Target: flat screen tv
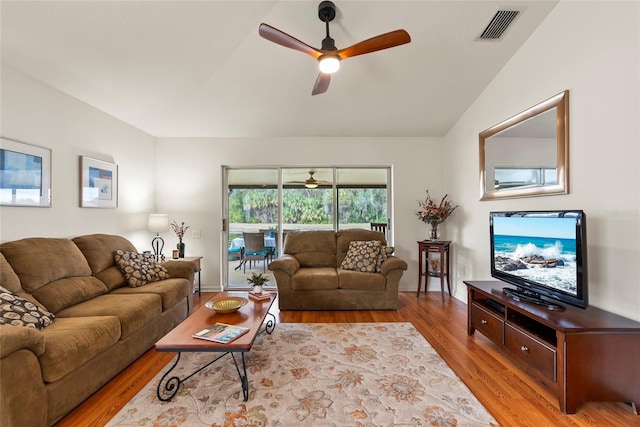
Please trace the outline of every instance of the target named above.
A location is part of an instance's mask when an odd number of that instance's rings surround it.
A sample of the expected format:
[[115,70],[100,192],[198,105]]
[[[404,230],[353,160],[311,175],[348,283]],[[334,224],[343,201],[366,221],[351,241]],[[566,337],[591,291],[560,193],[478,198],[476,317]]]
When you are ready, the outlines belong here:
[[586,216],[582,210],[561,210],[557,211],[528,211],[490,212],[491,276],[516,286],[516,288],[505,287],[504,291],[514,299],[544,305],[553,310],[565,309],[558,301],[585,309],[588,305],[587,251],[586,232]]

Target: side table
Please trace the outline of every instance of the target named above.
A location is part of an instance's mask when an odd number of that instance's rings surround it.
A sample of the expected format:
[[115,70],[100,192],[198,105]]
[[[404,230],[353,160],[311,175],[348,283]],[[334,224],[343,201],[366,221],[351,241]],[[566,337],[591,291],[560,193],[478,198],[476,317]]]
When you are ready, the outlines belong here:
[[195,271],[197,274],[198,279],[198,283],[197,290],[195,290],[195,285],[194,288],[193,293],[196,294],[201,295],[201,262],[202,256],[195,256],[193,257],[187,257],[175,259],[166,259],[166,261],[191,261],[195,263],[196,267]]
[[[419,272],[417,297],[419,297],[422,284],[423,276],[425,283],[425,294],[427,291],[429,277],[439,277],[440,279],[442,300],[444,301],[444,281],[446,277],[449,296],[451,296],[450,279],[450,262],[449,257],[450,241],[433,241],[425,240],[423,241],[418,241],[419,257]],[[439,254],[439,258],[432,257],[436,254]]]

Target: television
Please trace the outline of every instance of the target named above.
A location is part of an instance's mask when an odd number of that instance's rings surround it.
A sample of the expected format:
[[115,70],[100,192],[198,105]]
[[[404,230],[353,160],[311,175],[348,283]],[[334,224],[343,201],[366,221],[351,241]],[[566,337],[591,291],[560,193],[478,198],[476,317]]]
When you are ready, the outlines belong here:
[[588,294],[586,216],[582,210],[558,210],[556,211],[526,211],[490,212],[491,276],[516,287],[506,287],[502,290],[514,299],[543,305],[552,310],[563,310],[564,306],[557,302],[561,302],[585,309],[588,305]]

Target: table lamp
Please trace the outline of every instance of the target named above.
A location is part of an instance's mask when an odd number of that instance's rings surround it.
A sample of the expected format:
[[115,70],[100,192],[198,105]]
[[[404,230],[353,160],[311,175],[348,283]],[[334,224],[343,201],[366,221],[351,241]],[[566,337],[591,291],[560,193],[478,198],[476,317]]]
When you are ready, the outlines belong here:
[[152,246],[156,260],[160,260],[162,256],[162,252],[164,245],[164,240],[160,237],[159,232],[165,232],[169,230],[169,219],[167,214],[149,214],[147,227],[148,231],[155,232],[156,234],[152,241]]

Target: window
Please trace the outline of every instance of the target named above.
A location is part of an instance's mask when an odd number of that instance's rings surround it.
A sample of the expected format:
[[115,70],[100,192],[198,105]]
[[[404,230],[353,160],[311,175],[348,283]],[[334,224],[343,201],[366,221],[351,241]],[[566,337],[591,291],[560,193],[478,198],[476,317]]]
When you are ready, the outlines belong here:
[[[334,167],[300,168],[279,167],[269,168],[236,168],[226,167],[225,171],[227,232],[225,236],[228,249],[227,254],[227,287],[247,287],[246,277],[239,276],[238,271],[242,271],[242,232],[259,231],[265,233],[265,243],[273,245],[272,251],[276,257],[288,231],[296,230],[324,229],[337,230],[348,228],[369,228],[372,222],[389,222],[390,178],[391,172],[389,167]],[[390,228],[386,237],[391,242]],[[263,266],[255,266],[263,273]],[[275,287],[275,279],[268,284]]]

